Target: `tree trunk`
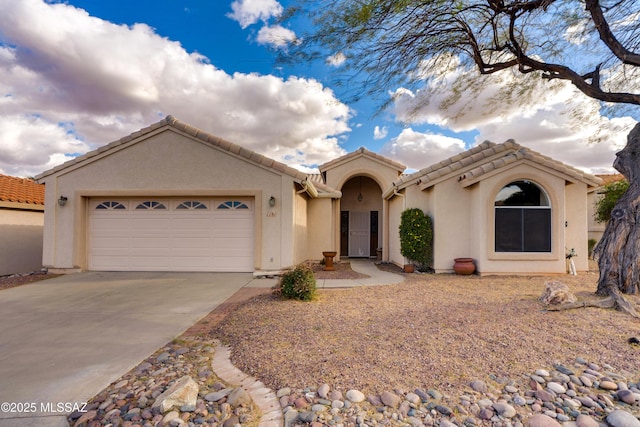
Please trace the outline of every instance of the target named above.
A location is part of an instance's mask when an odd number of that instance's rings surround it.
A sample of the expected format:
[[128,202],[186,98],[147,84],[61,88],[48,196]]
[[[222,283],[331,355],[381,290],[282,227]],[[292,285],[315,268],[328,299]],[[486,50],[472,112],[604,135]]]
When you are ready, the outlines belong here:
[[600,274],[597,291],[598,295],[609,296],[616,300],[616,307],[624,311],[634,310],[632,305],[621,294],[636,294],[640,292],[640,122],[628,135],[627,146],[617,154],[613,165],[628,181],[630,185],[627,191],[617,202],[611,214],[611,219],[607,222],[604,234],[594,250],[594,254],[598,262]]

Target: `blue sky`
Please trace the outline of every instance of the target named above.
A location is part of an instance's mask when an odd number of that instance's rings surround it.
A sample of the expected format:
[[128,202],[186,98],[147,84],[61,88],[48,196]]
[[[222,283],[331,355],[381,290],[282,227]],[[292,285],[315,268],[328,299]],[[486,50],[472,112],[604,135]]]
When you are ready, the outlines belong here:
[[[609,118],[599,114],[599,105],[565,86],[552,93],[543,92],[529,105],[506,105],[489,115],[480,101],[511,76],[495,76],[478,101],[452,121],[450,112],[441,111],[436,102],[425,103],[421,92],[397,88],[398,99],[386,111],[373,115],[388,93],[352,104],[343,89],[333,84],[340,67],[328,61],[284,67],[275,62],[275,53],[292,42],[302,29],[278,26],[276,20],[287,2],[274,0],[68,0],[64,2],[39,0],[0,0],[0,123],[0,173],[30,177],[81,154],[156,122],[169,113],[194,126],[304,170],[312,171],[315,166],[363,146],[415,169],[426,167],[487,139],[498,143],[509,139],[592,173],[610,172],[615,153],[624,145],[627,131],[634,122],[630,117]],[[591,146],[587,138],[599,131],[605,136],[601,142]],[[575,116],[576,105],[582,114],[596,118],[587,125]]]

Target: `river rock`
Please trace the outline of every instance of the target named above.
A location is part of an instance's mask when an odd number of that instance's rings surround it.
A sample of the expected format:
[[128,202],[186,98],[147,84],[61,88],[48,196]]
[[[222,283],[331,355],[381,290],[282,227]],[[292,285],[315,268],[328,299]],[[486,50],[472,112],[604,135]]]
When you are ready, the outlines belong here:
[[629,390],[619,390],[617,393],[618,398],[622,401],[626,403],[631,405],[635,403],[637,399],[637,395],[631,391]]
[[599,423],[591,417],[587,415],[583,414],[579,414],[576,420],[577,427],[599,427]]
[[486,393],[488,389],[488,388],[485,382],[480,380],[475,380],[470,383],[470,387],[475,391],[481,393]]
[[251,404],[251,398],[247,392],[241,387],[237,387],[230,393],[227,399],[227,403],[233,406],[245,406]]
[[381,401],[387,406],[393,408],[397,408],[401,401],[400,397],[395,394],[391,392],[385,391],[380,396]]
[[364,401],[365,399],[365,395],[361,392],[358,390],[353,389],[346,392],[346,398],[350,401],[354,403],[359,403]]
[[328,394],[330,390],[330,387],[327,383],[323,384],[318,388],[317,393],[320,398],[326,399],[329,397]]
[[554,419],[546,415],[542,414],[535,414],[526,421],[526,427],[561,427],[561,424]]
[[497,402],[493,404],[493,407],[499,415],[505,418],[513,418],[516,414],[516,410],[510,405],[506,403],[502,402]]
[[549,390],[557,394],[563,394],[567,392],[566,388],[562,385],[556,382],[550,382],[546,384],[548,389]]
[[613,427],[640,427],[640,421],[634,416],[628,412],[621,410],[615,410],[609,414],[606,418],[607,423]]

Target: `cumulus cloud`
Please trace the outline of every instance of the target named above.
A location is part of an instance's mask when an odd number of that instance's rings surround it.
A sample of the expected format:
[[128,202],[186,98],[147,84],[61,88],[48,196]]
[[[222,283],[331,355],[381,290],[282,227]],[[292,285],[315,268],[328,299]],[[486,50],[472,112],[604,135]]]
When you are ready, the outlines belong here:
[[[550,87],[548,82],[540,80],[527,82],[533,87],[531,93],[527,95],[518,90],[519,76],[507,72],[481,77],[473,74],[475,70],[462,70],[455,67],[436,81],[430,81],[431,86],[413,91],[405,88],[400,88],[394,92],[394,112],[398,120],[411,125],[432,124],[458,131],[478,130],[477,143],[487,140],[499,143],[511,139],[534,150],[589,172],[596,173],[611,172],[615,154],[626,142],[626,135],[636,121],[631,117],[609,118],[604,115],[598,102],[584,95],[568,83],[556,80]],[[471,96],[468,92],[459,98],[450,98],[454,87],[461,81],[472,79],[483,79],[480,89]]]
[[295,42],[297,38],[295,33],[292,31],[279,25],[273,26],[265,26],[260,29],[257,36],[257,42],[260,44],[269,45],[276,48],[281,48]]
[[429,133],[424,133],[416,131],[410,128],[405,128],[398,136],[387,143],[381,149],[381,154],[394,159],[408,166],[409,169],[420,169],[431,165],[455,155],[465,150],[465,143],[460,139]]
[[388,133],[388,127],[383,127],[375,126],[374,131],[374,139],[377,140],[383,139],[387,137]]
[[279,2],[275,0],[235,0],[231,5],[231,7],[233,12],[228,14],[227,16],[238,22],[243,29],[260,21],[267,22],[270,18],[279,16],[283,13],[283,8]]
[[159,36],[149,26],[138,24],[133,26],[117,25],[88,15],[85,11],[66,4],[48,4],[40,0],[0,1],[0,107],[2,146],[0,153],[0,172],[25,175],[35,175],[51,167],[54,161],[64,161],[71,153],[79,154],[119,138],[157,121],[169,114],[202,129],[279,160],[291,157],[302,167],[324,162],[345,153],[338,143],[338,137],[349,130],[350,109],[336,98],[334,93],[316,80],[292,77],[287,79],[266,75],[236,73],[231,75],[213,66],[201,55],[187,52],[179,43]]

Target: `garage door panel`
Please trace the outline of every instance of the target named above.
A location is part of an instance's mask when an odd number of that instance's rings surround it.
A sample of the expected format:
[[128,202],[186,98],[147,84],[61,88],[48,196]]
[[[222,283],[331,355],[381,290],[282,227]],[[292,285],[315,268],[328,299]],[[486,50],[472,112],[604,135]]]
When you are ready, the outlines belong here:
[[[182,202],[168,199],[152,201],[162,204],[166,209],[138,208],[158,205],[148,201],[144,204],[135,199],[116,201],[125,208],[110,210],[104,208],[117,205],[114,201],[94,199],[90,202],[88,256],[90,270],[136,271],[229,271],[248,272],[253,271],[254,223],[254,212],[249,209],[215,209],[222,204],[218,199],[200,200],[187,205],[205,204],[209,209],[176,209]],[[245,206],[253,206],[252,200],[244,199]],[[101,209],[95,210],[101,204]]]

